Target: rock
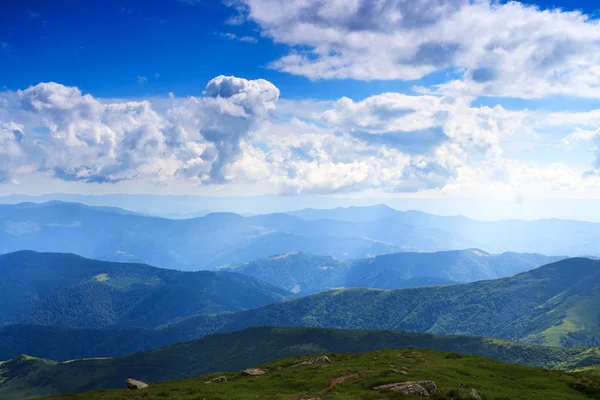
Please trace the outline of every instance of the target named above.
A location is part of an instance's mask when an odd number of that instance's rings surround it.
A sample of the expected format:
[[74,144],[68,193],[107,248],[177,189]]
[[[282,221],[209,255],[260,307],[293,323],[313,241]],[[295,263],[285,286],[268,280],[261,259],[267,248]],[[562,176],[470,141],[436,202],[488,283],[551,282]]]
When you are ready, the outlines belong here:
[[204,383],[212,383],[227,382],[227,378],[224,376],[219,376]]
[[390,370],[389,368],[389,371],[397,374],[403,375],[407,375],[409,373],[403,370],[400,370],[391,368]]
[[439,392],[439,391],[436,385],[433,381],[416,381],[415,383],[419,384],[420,385],[427,390],[429,394],[431,394]]
[[128,389],[137,390],[144,389],[148,387],[149,387],[149,385],[141,381],[135,380],[130,378],[126,380],[126,385]]
[[250,368],[242,371],[241,371],[243,375],[250,376],[257,376],[265,374],[266,372],[260,369],[256,368]]
[[401,382],[397,383],[394,383],[376,386],[372,388],[375,390],[390,390],[399,393],[403,395],[412,395],[426,397],[430,397],[429,392],[422,386],[416,382]]
[[294,367],[301,365],[313,365],[325,363],[331,363],[330,359],[325,355],[317,357],[296,364]]
[[462,388],[467,388],[468,386],[462,383],[457,387]]
[[478,393],[474,388],[471,388],[470,395],[473,398],[479,400],[481,400],[481,396]]

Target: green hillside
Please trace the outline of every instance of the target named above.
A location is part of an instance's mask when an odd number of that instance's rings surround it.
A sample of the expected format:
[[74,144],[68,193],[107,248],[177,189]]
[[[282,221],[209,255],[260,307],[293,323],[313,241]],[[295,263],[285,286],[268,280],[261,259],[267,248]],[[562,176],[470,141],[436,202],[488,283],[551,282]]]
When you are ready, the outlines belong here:
[[114,359],[92,359],[61,363],[22,356],[0,365],[0,398],[7,400],[19,400],[36,395],[50,395],[99,389],[122,387],[125,379],[131,377],[147,382],[191,378],[218,371],[236,371],[284,357],[315,353],[356,353],[381,349],[426,348],[470,355],[474,354],[507,362],[557,369],[574,369],[600,364],[600,349],[575,349],[540,346],[474,337],[445,336],[389,331],[352,331],[310,328],[288,329],[264,327],[247,329],[229,334],[210,335],[201,339]]
[[[600,261],[581,258],[573,258],[550,264],[512,277],[466,284],[396,290],[343,289],[321,293],[299,299],[277,303],[256,309],[234,314],[219,331],[235,331],[249,326],[316,327],[331,327],[347,329],[388,329],[435,333],[493,337],[510,340],[553,345],[590,347],[600,345],[600,315],[597,308],[600,303]],[[193,319],[180,323],[189,330],[193,324]]]
[[132,326],[153,327],[198,314],[231,312],[260,306],[287,298],[290,293],[253,278],[236,273],[203,271],[197,272],[185,272],[162,269],[141,264],[107,262],[87,259],[72,254],[21,252],[0,255],[0,324],[15,323],[97,327],[116,326]]
[[[257,376],[246,376],[240,372],[216,373],[181,381],[162,382],[136,392],[126,389],[107,391],[97,391],[62,397],[60,399],[113,400],[162,399],[166,398],[183,400],[202,399],[229,400],[259,398],[278,400],[317,399],[340,399],[348,400],[414,398],[423,398],[418,396],[400,396],[395,391],[373,388],[392,383],[433,381],[435,392],[431,391],[431,397],[439,399],[471,398],[472,389],[484,400],[515,400],[536,399],[559,400],[600,398],[600,379],[573,373],[565,373],[502,363],[484,358],[427,350],[404,349],[399,350],[382,350],[358,354],[327,353],[330,363],[311,365],[298,365],[316,355],[281,359],[258,367],[265,375]],[[221,376],[227,378],[226,382],[205,383]],[[431,388],[431,384],[423,383],[424,387]]]
[[397,253],[356,260],[344,260],[301,252],[287,253],[234,266],[226,265],[218,269],[238,272],[252,276],[295,293],[308,294],[334,288],[349,287],[362,287],[386,289],[393,289],[469,282],[501,278],[523,272],[562,259],[537,254],[515,253],[491,254],[475,249],[427,253],[411,252]]
[[[236,331],[255,326],[304,327],[324,327],[348,329],[380,329],[490,337],[508,340],[573,347],[592,347],[600,345],[600,324],[598,310],[600,287],[600,261],[585,259],[568,259],[511,277],[466,284],[396,290],[345,289],[326,292],[302,298],[271,304],[255,309],[226,314],[193,316],[171,324],[152,329],[86,329],[32,325],[15,325],[0,327],[0,359],[7,359],[22,354],[61,360],[74,358],[123,355],[134,351],[147,350],[204,336],[211,333]],[[53,338],[52,343],[42,338]]]

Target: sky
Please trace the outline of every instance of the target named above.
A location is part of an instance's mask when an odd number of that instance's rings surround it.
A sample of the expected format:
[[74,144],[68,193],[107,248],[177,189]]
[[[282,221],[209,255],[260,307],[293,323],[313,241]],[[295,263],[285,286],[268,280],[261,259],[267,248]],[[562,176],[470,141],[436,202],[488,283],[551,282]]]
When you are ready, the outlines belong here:
[[600,192],[600,9],[595,1],[542,1],[514,2],[454,0],[300,0],[176,0],[83,2],[78,0],[34,1],[21,0],[0,3],[0,195],[64,193],[94,194],[113,193],[192,194],[214,196],[253,196],[265,194],[312,199],[321,197],[395,202],[401,199],[460,200],[503,201],[535,215],[533,204],[557,204],[547,213],[565,214],[569,209],[596,210]]

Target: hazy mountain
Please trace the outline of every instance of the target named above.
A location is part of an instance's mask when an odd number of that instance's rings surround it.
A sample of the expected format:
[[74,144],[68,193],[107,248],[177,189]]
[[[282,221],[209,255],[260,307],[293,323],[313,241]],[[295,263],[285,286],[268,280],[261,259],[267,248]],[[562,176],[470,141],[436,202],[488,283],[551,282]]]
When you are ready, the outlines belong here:
[[467,245],[450,233],[439,230],[384,222],[367,223],[362,226],[341,221],[308,221],[282,214],[245,217],[231,213],[215,213],[199,218],[176,220],[144,216],[111,209],[91,207],[70,203],[53,202],[40,204],[27,203],[0,206],[0,251],[5,253],[19,250],[54,251],[74,253],[101,260],[143,262],[158,266],[188,270],[196,270],[225,263],[237,263],[286,252],[305,251],[345,258],[359,258],[412,249],[437,250],[441,248],[461,248]]
[[0,324],[25,322],[38,324],[76,326],[157,326],[198,314],[232,312],[263,305],[286,298],[290,293],[251,277],[235,273],[202,271],[198,272],[184,272],[156,268],[141,264],[120,263],[91,260],[70,254],[22,252],[0,255]]
[[[362,222],[327,219],[307,220],[284,214],[272,214],[247,217],[231,213],[214,213],[198,218],[179,220],[151,217],[128,212],[124,210],[104,207],[90,207],[79,204],[53,202],[39,204],[27,203],[0,206],[0,253],[25,250],[70,252],[101,260],[140,262],[173,269],[196,270],[215,267],[224,264],[238,264],[273,255],[299,251],[325,255],[343,259],[362,258],[403,251],[435,251],[471,248],[530,251],[542,249],[548,254],[594,254],[600,246],[595,247],[596,238],[600,241],[598,224],[561,221],[556,228],[553,221],[481,223],[462,218],[437,217],[417,212],[418,218],[392,218]],[[387,214],[395,210],[384,209]],[[525,226],[512,226],[518,223]]]
[[[405,362],[395,357],[404,348],[426,348],[470,355],[474,354],[508,362],[550,368],[567,369],[578,368],[600,363],[600,351],[596,349],[569,349],[530,345],[473,337],[445,336],[389,331],[347,331],[331,329],[286,329],[265,327],[249,329],[229,334],[211,335],[201,339],[142,353],[138,353],[115,359],[95,359],[74,361],[62,363],[22,356],[0,365],[0,397],[4,399],[20,399],[43,395],[51,395],[96,389],[123,387],[124,378],[132,376],[147,382],[189,378],[218,371],[238,371],[283,357],[296,356],[306,354],[358,353],[380,349],[394,349],[394,363],[399,368],[412,370],[411,366],[401,367],[399,363]],[[385,361],[379,353],[383,367],[389,371],[391,361]],[[373,356],[367,354],[369,369],[373,368]],[[451,358],[444,354],[442,358],[449,360],[461,360],[454,354]],[[334,359],[334,365],[341,364],[341,360]],[[464,357],[471,364],[476,360]],[[519,368],[526,371],[524,367],[510,367],[505,364],[507,368]],[[201,385],[208,379],[200,379]],[[480,380],[478,388],[484,386]],[[266,370],[278,370],[274,367]]]
[[222,266],[222,270],[235,271],[252,276],[295,293],[312,293],[334,288],[349,287],[363,287],[389,289],[471,282],[479,280],[494,279],[520,273],[560,259],[559,257],[549,257],[537,254],[506,253],[494,255],[475,249],[426,253],[407,252],[378,256],[373,258],[357,260],[343,260],[300,252],[283,254],[234,266]]
[[353,262],[333,258],[329,256],[321,256],[308,253],[296,252],[283,254],[246,263],[236,266],[222,266],[219,270],[233,271],[252,276],[269,283],[295,293],[310,293],[345,286],[346,278]]
[[342,221],[365,222],[371,222],[384,221],[406,225],[418,226],[424,229],[437,229],[455,234],[467,243],[476,243],[469,247],[477,247],[494,252],[514,251],[519,252],[532,252],[550,255],[570,255],[583,256],[600,254],[600,223],[585,222],[569,220],[551,219],[545,219],[532,221],[514,220],[506,220],[494,222],[482,222],[459,216],[438,216],[418,211],[399,211],[383,205],[364,207],[353,207],[329,209],[308,209],[287,213],[306,220],[333,219]]

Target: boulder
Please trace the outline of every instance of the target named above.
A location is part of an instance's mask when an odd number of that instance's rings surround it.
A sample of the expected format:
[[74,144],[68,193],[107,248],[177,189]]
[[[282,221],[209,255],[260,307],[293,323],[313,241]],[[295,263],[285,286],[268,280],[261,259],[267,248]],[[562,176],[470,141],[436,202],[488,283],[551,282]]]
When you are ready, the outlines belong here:
[[317,357],[296,364],[295,366],[304,365],[302,366],[309,365],[313,365],[325,363],[331,363],[330,359],[325,355]]
[[241,371],[243,375],[250,376],[257,376],[265,374],[266,372],[260,369],[256,368],[250,368],[242,371]]
[[219,376],[206,382],[204,383],[212,383],[227,382],[227,378],[224,376]]
[[126,380],[126,385],[128,389],[137,390],[144,389],[148,387],[149,385],[141,381],[136,380],[131,378]]
[[427,390],[429,394],[431,394],[439,392],[439,391],[436,385],[433,381],[416,381],[415,383],[419,384],[420,385]]
[[410,395],[426,397],[430,397],[429,392],[422,386],[416,382],[400,382],[398,383],[392,383],[373,387],[374,390],[390,390],[399,393],[403,395]]

